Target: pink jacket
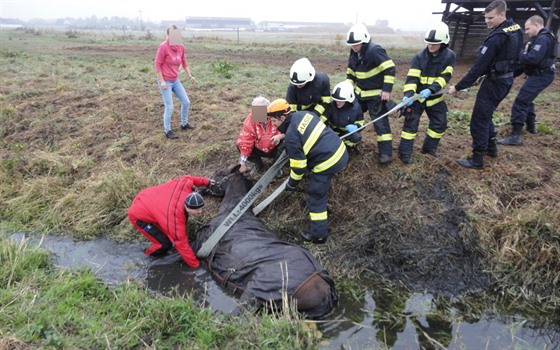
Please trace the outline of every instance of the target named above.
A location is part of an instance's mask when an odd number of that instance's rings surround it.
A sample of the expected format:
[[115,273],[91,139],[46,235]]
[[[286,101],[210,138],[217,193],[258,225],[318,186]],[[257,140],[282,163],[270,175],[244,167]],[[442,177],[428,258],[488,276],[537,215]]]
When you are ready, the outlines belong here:
[[[258,122],[253,122],[251,113],[245,119],[241,132],[237,140],[237,145],[239,148],[241,156],[249,156],[251,153],[254,147],[266,153],[272,152],[277,146],[272,142],[271,138],[276,135],[281,134],[269,118],[265,124]],[[266,125],[266,128],[263,126]]]
[[175,81],[178,76],[179,69],[182,65],[186,71],[188,64],[185,52],[185,46],[182,44],[173,46],[169,44],[169,39],[168,39],[159,45],[155,58],[154,63],[155,68],[158,73],[162,73],[164,80],[169,81]]

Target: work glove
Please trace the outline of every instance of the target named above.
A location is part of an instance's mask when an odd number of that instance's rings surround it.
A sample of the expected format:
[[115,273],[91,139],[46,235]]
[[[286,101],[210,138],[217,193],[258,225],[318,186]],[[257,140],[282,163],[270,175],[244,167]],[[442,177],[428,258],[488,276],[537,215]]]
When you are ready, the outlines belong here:
[[346,130],[346,131],[350,133],[356,131],[358,128],[358,126],[354,124],[349,124],[345,126]]
[[411,120],[412,118],[413,113],[412,112],[413,110],[411,106],[409,106],[401,109],[400,113],[399,117],[400,116],[404,117],[404,120],[407,121]]
[[[412,106],[412,105],[414,101],[412,101],[412,100],[408,102],[405,106],[405,107],[409,107]],[[404,96],[402,100],[402,102],[406,101],[406,100],[411,97],[408,96]]]
[[420,94],[420,98],[425,99],[429,98],[432,94],[431,90],[427,89],[422,90],[419,94]]

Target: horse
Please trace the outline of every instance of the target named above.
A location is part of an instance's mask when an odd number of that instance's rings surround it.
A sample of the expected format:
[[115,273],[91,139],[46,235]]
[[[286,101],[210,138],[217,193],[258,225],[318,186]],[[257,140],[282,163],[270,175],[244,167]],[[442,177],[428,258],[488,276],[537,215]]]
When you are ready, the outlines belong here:
[[[201,261],[212,273],[215,279],[222,285],[240,297],[240,306],[236,313],[249,309],[256,310],[274,307],[281,310],[286,300],[295,305],[300,313],[311,319],[321,318],[330,313],[336,305],[338,298],[333,279],[308,250],[303,247],[283,241],[277,237],[249,209],[234,223],[208,256]],[[203,244],[249,191],[253,184],[238,170],[238,165],[229,172],[220,172],[213,176],[217,184],[210,188],[212,194],[219,195],[225,192],[216,217],[196,231],[196,238],[191,245],[196,254]]]

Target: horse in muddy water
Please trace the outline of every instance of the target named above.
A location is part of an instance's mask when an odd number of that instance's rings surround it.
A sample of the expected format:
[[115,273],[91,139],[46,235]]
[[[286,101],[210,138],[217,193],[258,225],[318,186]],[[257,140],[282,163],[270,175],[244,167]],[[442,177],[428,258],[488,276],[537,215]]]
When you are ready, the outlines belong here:
[[[338,299],[333,280],[326,271],[307,249],[281,240],[272,233],[249,209],[233,224],[208,256],[200,261],[212,272],[215,279],[223,286],[240,296],[240,307],[234,313],[248,309],[252,310],[271,307],[281,309],[285,302],[295,302],[298,311],[311,319],[321,318],[332,311]],[[197,231],[197,239],[190,244],[196,253],[252,187],[252,183],[239,172],[237,166],[233,170],[216,174],[214,178],[218,184],[211,192],[216,196],[221,189],[225,194],[216,217]]]

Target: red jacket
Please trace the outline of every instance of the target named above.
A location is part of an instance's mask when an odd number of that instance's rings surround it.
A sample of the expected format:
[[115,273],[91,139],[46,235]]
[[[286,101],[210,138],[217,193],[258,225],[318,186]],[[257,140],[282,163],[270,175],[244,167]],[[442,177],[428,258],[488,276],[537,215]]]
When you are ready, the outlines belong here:
[[138,193],[134,199],[128,212],[130,221],[136,226],[136,221],[139,220],[156,225],[171,241],[186,263],[192,267],[198,267],[199,262],[188,242],[187,223],[187,218],[184,207],[184,202],[189,193],[193,193],[193,186],[208,186],[209,180],[203,177],[187,176],[183,176],[163,184],[145,189]]
[[237,140],[237,145],[239,148],[241,156],[249,156],[252,152],[254,147],[266,153],[271,153],[277,146],[271,141],[272,137],[281,133],[272,122],[269,118],[266,123],[256,122],[252,122],[252,115],[250,112],[244,122],[239,136]]
[[155,58],[154,65],[157,73],[161,72],[165,81],[175,81],[178,77],[179,73],[179,69],[182,65],[186,71],[188,64],[186,57],[184,44],[176,45],[169,45],[169,39],[166,40],[159,45]]

